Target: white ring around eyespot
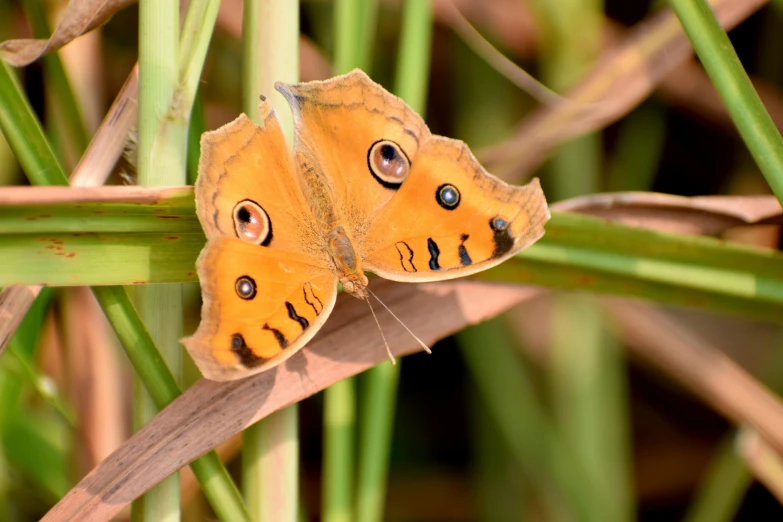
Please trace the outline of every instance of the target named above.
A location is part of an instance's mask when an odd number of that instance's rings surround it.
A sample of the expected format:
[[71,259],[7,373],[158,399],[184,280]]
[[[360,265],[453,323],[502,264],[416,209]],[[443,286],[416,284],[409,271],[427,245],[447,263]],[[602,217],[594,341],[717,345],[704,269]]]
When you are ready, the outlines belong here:
[[[259,204],[250,199],[246,199],[237,203],[232,211],[234,228],[237,237],[243,241],[253,244],[267,246],[272,238],[272,226],[271,221],[267,213]],[[247,211],[250,221],[244,219],[243,210]],[[258,219],[257,225],[252,222],[253,217]]]

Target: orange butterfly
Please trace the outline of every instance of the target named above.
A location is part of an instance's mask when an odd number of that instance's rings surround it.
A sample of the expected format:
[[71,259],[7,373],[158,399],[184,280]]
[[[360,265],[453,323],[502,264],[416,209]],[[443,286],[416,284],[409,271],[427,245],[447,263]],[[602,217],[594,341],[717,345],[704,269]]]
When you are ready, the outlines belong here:
[[338,281],[346,292],[368,300],[367,270],[390,280],[409,282],[440,281],[464,276],[493,267],[542,237],[549,212],[537,178],[524,187],[511,186],[485,172],[463,142],[432,135],[421,118],[401,100],[387,92],[359,70],[326,81],[276,86],[292,106],[295,128],[295,151],[292,159],[276,116],[267,100],[260,105],[263,123],[258,127],[244,115],[217,130],[203,134],[196,194],[197,213],[209,241],[196,262],[203,293],[202,321],[196,333],[183,341],[206,378],[219,381],[238,379],[269,369],[293,355],[315,335],[334,308]]

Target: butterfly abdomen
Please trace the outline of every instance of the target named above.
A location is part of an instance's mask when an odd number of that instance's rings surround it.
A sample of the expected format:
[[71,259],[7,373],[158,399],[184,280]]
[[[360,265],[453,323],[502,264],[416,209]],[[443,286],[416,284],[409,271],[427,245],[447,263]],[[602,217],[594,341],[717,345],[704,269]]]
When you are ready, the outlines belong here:
[[338,226],[326,234],[330,254],[337,274],[342,284],[345,291],[359,298],[366,298],[367,295],[365,290],[368,282],[361,267],[361,260],[357,255],[351,239],[346,232],[344,227]]

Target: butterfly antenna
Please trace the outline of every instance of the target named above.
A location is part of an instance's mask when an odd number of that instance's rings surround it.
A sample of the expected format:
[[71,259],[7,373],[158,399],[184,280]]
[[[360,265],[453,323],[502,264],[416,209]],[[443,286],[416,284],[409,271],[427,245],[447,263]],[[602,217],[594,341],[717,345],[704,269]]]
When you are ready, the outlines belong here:
[[367,302],[373,316],[378,327],[384,343],[386,348],[387,353],[392,364],[396,366],[396,360],[394,356],[391,351],[382,329],[369,299],[366,299],[366,303]]
[[366,288],[367,291],[399,322],[403,327],[420,345],[427,353],[431,354],[432,352],[430,348],[417,336],[396,316],[388,306],[379,299],[377,295],[372,292],[369,288]]

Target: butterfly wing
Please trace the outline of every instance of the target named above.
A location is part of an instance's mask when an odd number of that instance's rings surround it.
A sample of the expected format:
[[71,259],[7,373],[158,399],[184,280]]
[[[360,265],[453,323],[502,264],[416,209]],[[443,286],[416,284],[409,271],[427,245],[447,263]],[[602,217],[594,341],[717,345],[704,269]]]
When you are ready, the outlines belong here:
[[336,297],[337,279],[322,246],[323,242],[305,199],[277,118],[267,102],[260,104],[262,124],[257,126],[244,115],[215,131],[204,133],[196,192],[197,214],[209,240],[196,263],[203,299],[201,323],[194,335],[182,341],[205,376],[218,381],[242,378],[275,366],[292,355],[314,335],[330,314]]
[[242,378],[268,369],[286,360],[311,339],[327,319],[334,306],[337,293],[337,277],[317,260],[304,254],[267,248],[228,237],[218,237],[210,240],[198,259],[197,267],[201,283],[203,299],[202,320],[195,334],[182,341],[206,378],[219,381]]
[[316,257],[323,257],[319,235],[312,218],[300,184],[300,179],[294,172],[291,156],[276,115],[268,102],[264,101],[260,106],[262,125],[256,125],[244,114],[219,129],[202,135],[198,178],[195,189],[197,214],[208,238],[221,236],[238,237],[252,241],[256,236],[258,244],[272,248],[307,253]]
[[365,268],[388,279],[419,282],[449,279],[472,274],[498,264],[542,237],[549,212],[539,181],[535,179],[525,186],[511,186],[486,172],[473,156],[465,144],[456,140],[435,136],[423,143],[412,162],[410,174],[392,200],[371,218],[372,225],[360,247]]
[[371,153],[380,154],[381,146],[387,142],[398,151],[400,163],[416,155],[421,144],[430,137],[430,132],[421,118],[402,101],[371,80],[365,73],[357,69],[350,73],[327,80],[296,84],[276,84],[276,88],[287,98],[294,115],[298,166],[305,177],[314,170],[319,184],[324,183],[338,218],[352,229],[352,237],[359,238],[366,232],[367,217],[384,205],[394,196],[401,182],[394,175],[374,174],[370,167]]

